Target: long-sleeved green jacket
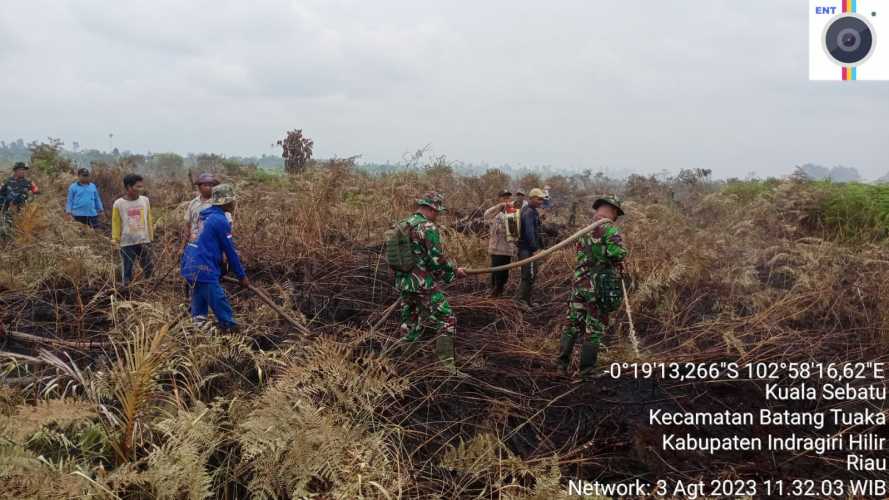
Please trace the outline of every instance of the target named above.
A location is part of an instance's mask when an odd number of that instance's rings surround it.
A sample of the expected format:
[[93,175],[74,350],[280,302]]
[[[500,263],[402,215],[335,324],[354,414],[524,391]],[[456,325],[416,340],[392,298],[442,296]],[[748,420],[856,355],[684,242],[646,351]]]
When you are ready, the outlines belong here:
[[619,228],[609,223],[598,227],[591,232],[579,238],[576,243],[576,264],[574,278],[574,289],[591,290],[595,289],[594,282],[595,274],[615,268],[627,257],[628,251],[624,245]]
[[410,273],[396,272],[395,279],[395,288],[403,293],[413,293],[430,292],[436,290],[439,283],[452,283],[456,277],[456,265],[447,257],[442,244],[440,232],[436,224],[428,220],[421,213],[414,213],[407,220],[411,227],[410,236],[413,251],[416,261],[416,266]]

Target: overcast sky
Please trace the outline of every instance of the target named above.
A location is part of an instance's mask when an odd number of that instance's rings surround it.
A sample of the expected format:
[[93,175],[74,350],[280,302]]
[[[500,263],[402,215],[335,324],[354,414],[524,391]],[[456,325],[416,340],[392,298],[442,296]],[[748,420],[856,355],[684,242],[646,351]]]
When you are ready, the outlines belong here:
[[316,141],[316,157],[361,155],[364,161],[400,161],[405,153],[430,143],[434,152],[462,162],[599,169],[604,166],[643,172],[710,167],[718,177],[788,173],[800,163],[855,166],[867,179],[889,173],[889,82],[808,82],[807,0],[626,2],[578,1],[492,1],[188,0],[115,1],[109,0],[4,0],[0,14],[0,139],[56,137],[107,150],[110,132],[117,147],[134,151],[215,152],[234,156],[280,152],[269,146],[288,129],[301,128]]

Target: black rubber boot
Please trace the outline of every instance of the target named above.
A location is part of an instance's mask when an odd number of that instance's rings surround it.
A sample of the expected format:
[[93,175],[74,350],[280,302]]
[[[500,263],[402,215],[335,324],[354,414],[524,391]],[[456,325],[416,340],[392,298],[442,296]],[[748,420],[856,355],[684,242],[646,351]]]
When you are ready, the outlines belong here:
[[522,281],[515,295],[515,300],[526,304],[530,301],[530,285],[526,282]]
[[597,377],[596,366],[599,346],[588,341],[582,343],[580,359],[580,370],[581,378],[585,380],[590,380]]
[[576,337],[563,332],[560,339],[560,348],[557,360],[559,367],[560,374],[567,376],[570,368]]

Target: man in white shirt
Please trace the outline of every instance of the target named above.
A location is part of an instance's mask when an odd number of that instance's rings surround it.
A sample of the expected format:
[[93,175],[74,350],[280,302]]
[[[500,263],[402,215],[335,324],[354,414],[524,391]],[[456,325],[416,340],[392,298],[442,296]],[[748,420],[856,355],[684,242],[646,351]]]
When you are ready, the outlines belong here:
[[[491,268],[509,264],[516,254],[517,248],[515,242],[509,240],[506,227],[508,215],[516,212],[512,199],[512,193],[508,191],[501,191],[498,196],[498,203],[485,211],[484,218],[489,227],[489,237],[488,252],[491,257]],[[490,273],[492,286],[491,297],[493,298],[501,296],[508,281],[509,270]]]
[[[198,189],[198,196],[189,202],[185,214],[186,230],[186,242],[191,243],[196,242],[200,233],[201,223],[200,212],[211,206],[210,201],[213,188],[221,182],[211,173],[202,173],[195,182]],[[234,223],[230,212],[226,212],[225,215],[230,224]]]
[[153,271],[153,266],[150,245],[153,238],[153,222],[148,198],[142,194],[144,190],[144,181],[142,177],[136,174],[129,174],[122,179],[127,193],[115,201],[112,212],[112,241],[119,246],[123,264],[122,280],[125,287],[133,279],[133,266],[137,260],[141,266],[144,277],[149,278]]

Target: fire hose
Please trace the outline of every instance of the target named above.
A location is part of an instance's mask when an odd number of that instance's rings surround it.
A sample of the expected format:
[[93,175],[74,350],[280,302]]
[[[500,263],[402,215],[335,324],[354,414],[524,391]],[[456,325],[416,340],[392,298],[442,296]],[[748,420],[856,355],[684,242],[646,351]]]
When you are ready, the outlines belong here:
[[500,266],[474,269],[465,269],[467,275],[483,274],[507,270],[523,266],[543,258],[569,245],[582,236],[594,230],[599,226],[613,221],[603,218],[581,229],[568,238],[551,247],[540,252],[526,259],[512,263]]
[[[251,291],[265,303],[275,312],[294,327],[298,332],[306,336],[310,336],[312,333],[307,327],[290,315],[279,306],[261,289],[251,284],[246,287]],[[234,283],[238,283],[238,280],[227,276],[223,278],[226,281]]]
[[[582,236],[591,232],[602,225],[613,221],[603,218],[579,230],[569,237],[553,246],[526,259],[501,266],[465,270],[467,275],[483,274],[507,270],[523,266],[544,258],[572,243]],[[308,329],[285,312],[261,290],[252,285],[248,288],[299,331],[304,334],[309,334]],[[388,307],[383,314],[371,327],[371,331],[375,330],[385,322],[397,308],[400,299]],[[635,348],[635,333],[630,315],[631,336]],[[624,284],[624,297],[627,310],[629,315],[630,308]],[[226,281],[237,282],[233,278],[225,277]]]
[[[505,265],[501,266],[472,269],[464,269],[467,275],[483,274],[507,270],[523,266],[544,258],[572,243],[582,236],[591,232],[601,225],[612,222],[610,219],[603,218],[579,230],[569,237],[553,246],[538,253],[526,259]],[[371,330],[376,330],[395,311],[400,300],[398,300],[387,308],[383,315],[372,325]],[[624,293],[627,309],[629,312],[629,303],[625,293]],[[630,319],[632,330],[632,319]]]

